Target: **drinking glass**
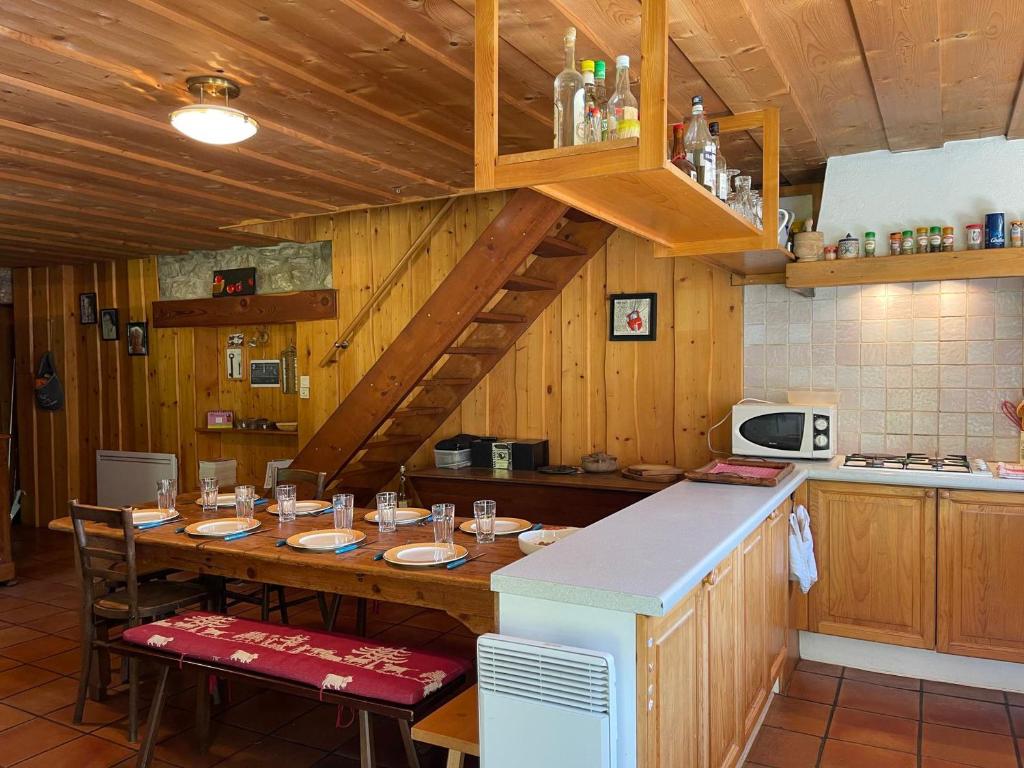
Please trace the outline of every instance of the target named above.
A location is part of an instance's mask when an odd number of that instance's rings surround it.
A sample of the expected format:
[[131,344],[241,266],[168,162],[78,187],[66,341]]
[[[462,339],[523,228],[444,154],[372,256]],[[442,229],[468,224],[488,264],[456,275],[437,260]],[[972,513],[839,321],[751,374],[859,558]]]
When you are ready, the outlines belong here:
[[444,543],[449,545],[453,544],[454,522],[455,505],[451,503],[438,503],[431,506],[431,514],[433,525],[435,543],[439,544]]
[[279,523],[287,523],[294,522],[296,518],[296,509],[297,489],[294,484],[286,484],[284,485],[277,485],[275,489],[275,496],[277,505]]
[[397,493],[393,492],[381,492],[376,495],[379,533],[387,533],[394,532],[397,526],[396,521]]
[[217,504],[219,489],[218,480],[214,477],[209,478],[200,478],[201,504],[204,513],[215,512],[217,509]]
[[481,544],[494,542],[495,538],[494,530],[496,511],[496,502],[492,500],[478,500],[474,502],[474,515],[476,523],[476,536],[477,542]]
[[157,505],[160,510],[175,511],[177,488],[177,483],[176,479],[165,479],[157,481]]
[[234,488],[235,497],[236,517],[241,519],[252,520],[254,515],[255,493],[255,487],[251,485],[241,485]]
[[353,494],[343,493],[338,494],[334,494],[332,498],[334,528],[339,529],[348,529],[352,528],[353,522],[354,498]]

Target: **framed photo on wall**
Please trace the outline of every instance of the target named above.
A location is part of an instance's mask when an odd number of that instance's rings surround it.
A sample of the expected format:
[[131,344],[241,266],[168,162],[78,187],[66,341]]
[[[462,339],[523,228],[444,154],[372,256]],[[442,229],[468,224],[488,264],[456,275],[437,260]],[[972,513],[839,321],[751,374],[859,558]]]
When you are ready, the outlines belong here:
[[97,323],[97,294],[93,292],[88,293],[81,293],[79,297],[80,303],[80,324],[87,325]]
[[108,341],[115,341],[119,339],[119,314],[116,308],[100,309],[100,325],[101,339]]
[[128,355],[133,356],[144,356],[148,355],[148,322],[127,322]]
[[609,295],[609,341],[656,341],[657,305],[657,293],[625,293]]

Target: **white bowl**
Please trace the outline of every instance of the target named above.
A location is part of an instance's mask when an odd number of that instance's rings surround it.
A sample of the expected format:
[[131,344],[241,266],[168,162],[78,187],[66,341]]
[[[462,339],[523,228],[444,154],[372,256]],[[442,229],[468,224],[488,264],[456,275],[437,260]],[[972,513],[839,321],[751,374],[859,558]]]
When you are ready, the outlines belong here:
[[[522,552],[529,554],[546,548],[549,546],[579,530],[576,526],[543,530],[529,531],[519,534],[518,539],[519,546]],[[551,543],[541,543],[542,541]]]

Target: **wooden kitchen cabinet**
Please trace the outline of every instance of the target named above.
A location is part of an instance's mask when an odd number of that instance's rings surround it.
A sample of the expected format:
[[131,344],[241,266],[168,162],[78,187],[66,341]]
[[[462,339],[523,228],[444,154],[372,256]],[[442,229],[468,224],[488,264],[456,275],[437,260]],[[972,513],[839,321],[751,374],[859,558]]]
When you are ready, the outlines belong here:
[[810,508],[820,581],[809,592],[809,625],[814,632],[921,648],[935,648],[936,554],[936,507],[934,490],[915,487],[812,481],[810,485]]
[[736,549],[704,579],[707,625],[707,711],[708,765],[712,768],[732,768],[738,760],[744,745],[741,715],[742,684],[744,676],[740,670],[742,632],[740,554]]
[[1024,663],[1024,499],[1021,494],[1001,492],[943,491],[939,492],[938,512],[939,518],[939,587],[938,650],[942,652]]
[[741,599],[740,608],[742,619],[740,666],[740,700],[742,731],[743,736],[750,734],[756,724],[768,694],[768,657],[767,652],[768,636],[769,584],[767,579],[768,569],[768,528],[767,521],[746,538],[740,548]]
[[766,664],[768,672],[767,686],[771,686],[783,673],[788,653],[789,603],[789,515],[792,510],[792,501],[787,500],[770,515],[766,522],[767,565],[768,607],[766,646],[767,651]]

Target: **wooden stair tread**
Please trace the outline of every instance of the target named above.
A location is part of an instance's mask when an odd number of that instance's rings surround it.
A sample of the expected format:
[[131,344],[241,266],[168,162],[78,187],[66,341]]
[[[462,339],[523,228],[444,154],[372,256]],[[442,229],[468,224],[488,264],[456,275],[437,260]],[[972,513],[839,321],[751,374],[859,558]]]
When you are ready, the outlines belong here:
[[527,318],[522,315],[509,313],[491,312],[486,311],[477,313],[473,321],[477,323],[486,324],[517,324],[527,322]]
[[561,238],[548,236],[543,239],[533,252],[537,257],[550,258],[584,256],[587,252],[584,247],[576,243]]
[[376,437],[368,441],[364,446],[368,449],[391,446],[417,444],[422,443],[422,437],[418,435],[390,434],[386,434],[379,437]]
[[490,347],[458,346],[450,347],[446,350],[446,354],[451,355],[499,355],[504,353],[505,349],[494,347]]
[[398,409],[391,414],[391,418],[397,418],[433,415],[441,413],[445,413],[448,409],[438,406],[412,406]]
[[340,475],[343,478],[350,477],[354,475],[373,474],[381,472],[386,470],[391,471],[396,471],[400,463],[391,461],[386,462],[376,461],[361,461],[351,463],[341,470]]
[[522,292],[530,291],[555,290],[557,286],[554,282],[549,280],[522,275],[517,275],[508,279],[503,286],[505,290]]

